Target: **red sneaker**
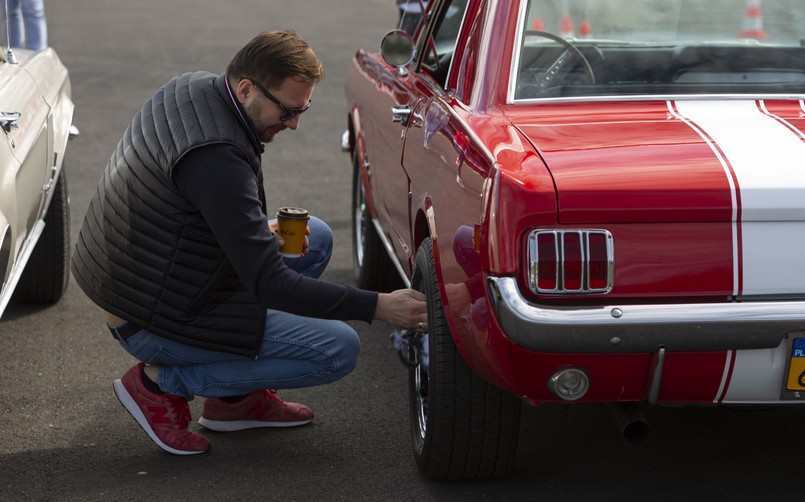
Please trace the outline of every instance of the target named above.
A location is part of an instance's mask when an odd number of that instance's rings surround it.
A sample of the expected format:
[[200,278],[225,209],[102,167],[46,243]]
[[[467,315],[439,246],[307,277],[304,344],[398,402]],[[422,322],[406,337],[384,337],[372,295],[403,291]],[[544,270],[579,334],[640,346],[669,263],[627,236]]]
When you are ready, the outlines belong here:
[[187,401],[180,397],[163,394],[156,394],[147,389],[142,382],[143,363],[139,363],[126,372],[122,378],[114,381],[114,391],[121,403],[156,444],[164,450],[177,455],[188,455],[204,453],[209,450],[209,441],[204,437],[187,429],[191,416]]
[[202,415],[198,423],[208,429],[221,432],[226,432],[265,427],[289,427],[307,424],[313,419],[314,414],[308,407],[297,403],[288,403],[276,396],[276,390],[260,390],[252,393],[237,402],[230,403],[218,398],[207,398],[203,404]]

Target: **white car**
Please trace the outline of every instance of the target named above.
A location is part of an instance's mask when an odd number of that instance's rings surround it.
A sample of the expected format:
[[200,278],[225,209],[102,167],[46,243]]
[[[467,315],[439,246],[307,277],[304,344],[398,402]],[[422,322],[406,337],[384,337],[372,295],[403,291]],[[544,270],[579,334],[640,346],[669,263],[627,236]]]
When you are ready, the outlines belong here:
[[49,303],[59,300],[67,287],[69,276],[69,213],[67,183],[63,169],[63,160],[69,135],[78,131],[72,126],[74,106],[71,97],[71,86],[68,71],[52,48],[41,51],[16,50],[0,52],[0,123],[2,138],[0,142],[0,280],[0,318],[13,295],[16,302]]

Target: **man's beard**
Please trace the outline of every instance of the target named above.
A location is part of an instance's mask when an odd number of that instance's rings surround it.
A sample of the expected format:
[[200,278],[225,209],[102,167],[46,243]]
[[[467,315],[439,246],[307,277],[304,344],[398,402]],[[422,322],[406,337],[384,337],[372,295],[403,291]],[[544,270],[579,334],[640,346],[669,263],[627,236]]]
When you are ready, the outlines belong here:
[[261,142],[265,143],[269,143],[273,141],[277,133],[285,129],[284,125],[280,124],[272,126],[264,126],[262,122],[255,118],[259,118],[262,114],[262,106],[256,102],[254,102],[245,110],[255,128],[256,131]]

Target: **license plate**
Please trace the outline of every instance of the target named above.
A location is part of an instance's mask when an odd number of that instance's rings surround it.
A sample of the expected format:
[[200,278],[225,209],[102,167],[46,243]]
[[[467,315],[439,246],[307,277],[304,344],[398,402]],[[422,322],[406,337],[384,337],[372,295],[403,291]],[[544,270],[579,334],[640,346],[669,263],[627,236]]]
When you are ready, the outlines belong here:
[[790,356],[788,376],[786,389],[790,391],[798,391],[805,390],[805,338],[796,337],[793,340]]

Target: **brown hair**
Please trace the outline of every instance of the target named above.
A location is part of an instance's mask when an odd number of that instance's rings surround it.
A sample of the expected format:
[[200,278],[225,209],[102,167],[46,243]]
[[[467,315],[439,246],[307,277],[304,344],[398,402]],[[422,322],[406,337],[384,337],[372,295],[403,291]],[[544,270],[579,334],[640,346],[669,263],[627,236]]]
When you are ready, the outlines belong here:
[[291,77],[297,80],[317,84],[324,78],[324,69],[322,64],[308,44],[293,30],[267,31],[259,34],[249,42],[232,58],[227,67],[226,72],[230,82],[235,83],[240,79],[246,78],[255,79],[261,84],[270,89],[278,88],[286,78]]

